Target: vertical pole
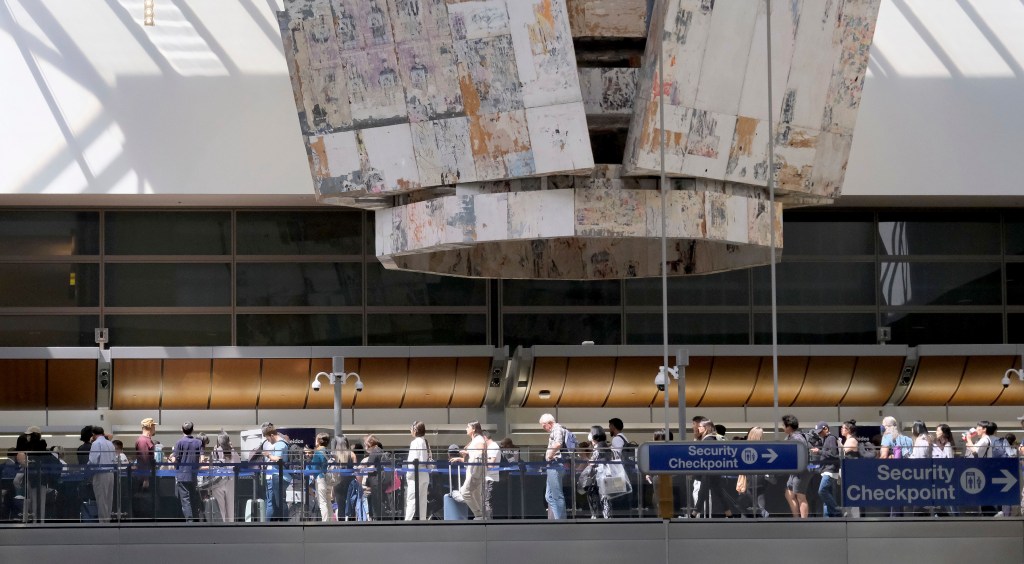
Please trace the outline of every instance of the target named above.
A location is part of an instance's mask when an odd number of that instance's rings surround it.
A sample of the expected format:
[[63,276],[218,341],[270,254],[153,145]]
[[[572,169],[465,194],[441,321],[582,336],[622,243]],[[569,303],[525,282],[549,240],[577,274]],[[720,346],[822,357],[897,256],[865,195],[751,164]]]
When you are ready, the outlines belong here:
[[667,292],[667,206],[668,192],[666,180],[665,161],[665,136],[664,87],[665,80],[664,73],[663,41],[659,40],[657,84],[659,103],[659,118],[660,122],[659,139],[660,163],[661,228],[661,260],[662,294],[663,365],[665,384],[664,400],[665,422],[665,439],[667,442],[670,426],[669,410],[668,377],[668,316],[667,307],[668,303]]
[[677,383],[678,389],[677,395],[678,397],[679,434],[680,440],[686,440],[686,368],[688,365],[688,351],[681,348],[676,351],[676,367],[678,375]]
[[345,371],[344,364],[344,357],[332,357],[332,374],[330,379],[333,383],[334,403],[333,407],[334,427],[334,437],[340,437],[342,433],[342,419],[343,415],[342,406],[342,388],[344,380]]
[[769,143],[769,172],[767,178],[769,191],[770,239],[771,312],[772,354],[773,376],[773,411],[774,415],[773,436],[778,438],[778,427],[780,419],[779,408],[777,312],[776,261],[776,229],[777,219],[775,213],[775,162],[774,158],[775,144],[775,135],[773,117],[772,75],[771,26],[771,0],[766,0],[767,59]]

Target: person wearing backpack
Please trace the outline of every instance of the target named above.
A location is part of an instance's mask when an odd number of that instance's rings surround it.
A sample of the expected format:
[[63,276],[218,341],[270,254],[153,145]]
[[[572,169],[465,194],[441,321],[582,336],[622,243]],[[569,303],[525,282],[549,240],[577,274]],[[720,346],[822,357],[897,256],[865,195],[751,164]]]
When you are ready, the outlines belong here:
[[[571,434],[562,426],[557,423],[553,415],[546,413],[539,418],[539,424],[549,435],[545,457],[547,463],[545,496],[552,519],[563,519],[567,518],[565,500],[563,488],[563,480],[566,468],[563,461],[564,457],[564,451],[576,447],[567,443],[567,436]],[[568,441],[575,442],[574,436]]]
[[284,495],[284,491],[290,478],[286,473],[283,477],[279,469],[280,464],[287,460],[288,441],[282,439],[275,426],[269,422],[265,422],[261,427],[264,440],[261,445],[262,455],[266,463],[266,521],[278,520],[283,521],[288,520],[288,510]]
[[838,438],[830,433],[830,429],[826,421],[819,421],[814,429],[816,435],[821,441],[820,445],[813,448],[818,456],[821,478],[817,492],[822,504],[822,516],[826,518],[833,517],[842,517],[842,513],[835,495],[839,476],[839,449]]
[[964,435],[967,443],[965,450],[965,456],[976,458],[989,458],[994,457],[994,452],[992,439],[998,428],[996,424],[990,421],[985,420],[977,422],[976,433]]

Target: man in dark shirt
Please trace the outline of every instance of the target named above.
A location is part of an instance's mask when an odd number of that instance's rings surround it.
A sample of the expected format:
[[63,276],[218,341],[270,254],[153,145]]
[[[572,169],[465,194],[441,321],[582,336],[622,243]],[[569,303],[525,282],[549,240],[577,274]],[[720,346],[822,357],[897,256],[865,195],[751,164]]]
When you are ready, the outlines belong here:
[[155,516],[154,497],[150,492],[150,487],[156,487],[156,483],[152,483],[154,468],[154,443],[152,438],[155,434],[156,424],[153,418],[146,418],[141,421],[141,433],[134,446],[137,453],[137,462],[134,474],[134,482],[136,495],[134,499],[134,509],[136,517],[150,518]]
[[819,455],[819,463],[821,475],[821,480],[818,490],[818,496],[822,503],[822,516],[827,517],[842,517],[842,512],[835,497],[835,487],[838,482],[839,470],[839,447],[837,437],[831,434],[827,422],[819,421],[813,430],[822,440],[821,446],[809,449],[811,453]]
[[[800,518],[804,519],[808,518],[809,508],[807,494],[811,477],[807,470],[789,475],[787,482],[786,499],[790,507],[793,518]],[[786,440],[794,440],[808,447],[807,440],[800,431],[799,420],[795,415],[787,414],[782,417],[783,426],[787,436]]]
[[198,519],[201,514],[202,508],[196,482],[196,475],[200,460],[202,444],[200,440],[192,436],[193,430],[193,422],[187,421],[182,424],[183,437],[176,444],[172,453],[172,460],[176,466],[176,494],[180,501],[183,515],[186,521],[193,521]]

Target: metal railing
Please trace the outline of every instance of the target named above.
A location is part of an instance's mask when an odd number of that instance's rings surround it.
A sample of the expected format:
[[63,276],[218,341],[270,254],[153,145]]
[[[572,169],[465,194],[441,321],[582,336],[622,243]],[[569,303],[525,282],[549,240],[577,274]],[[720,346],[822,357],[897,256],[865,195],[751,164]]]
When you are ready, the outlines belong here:
[[[779,504],[787,476],[747,475],[745,491],[737,492],[737,476],[642,476],[632,450],[625,449],[621,460],[591,459],[589,452],[567,454],[555,462],[533,461],[529,450],[521,449],[516,456],[489,463],[448,462],[447,452],[433,451],[431,461],[406,462],[407,450],[391,450],[376,463],[311,466],[310,459],[263,462],[181,464],[159,463],[141,469],[137,464],[83,465],[63,464],[50,453],[30,453],[25,464],[8,463],[0,468],[0,521],[11,523],[194,521],[212,523],[259,523],[269,521],[320,521],[325,522],[469,519],[488,520],[549,519],[549,497],[560,490],[567,519],[633,518],[658,518],[656,489],[660,484],[671,485],[674,494],[673,517],[710,517],[743,516],[751,518],[789,517],[787,507]],[[936,513],[985,515],[985,511],[968,509],[941,510]],[[821,462],[812,459],[807,473],[813,479]],[[862,516],[889,517],[889,511],[862,512]],[[811,494],[811,515],[821,514]]]

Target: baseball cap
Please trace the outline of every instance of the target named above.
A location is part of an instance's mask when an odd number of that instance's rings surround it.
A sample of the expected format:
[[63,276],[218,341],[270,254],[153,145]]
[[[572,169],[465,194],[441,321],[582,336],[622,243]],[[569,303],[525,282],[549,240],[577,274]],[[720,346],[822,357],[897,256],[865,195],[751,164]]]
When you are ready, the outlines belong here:
[[28,427],[25,432],[27,434],[37,433],[41,433],[41,429],[37,426],[32,425]]
[[826,422],[824,421],[819,421],[816,425],[814,429],[815,432],[819,432],[828,426]]

